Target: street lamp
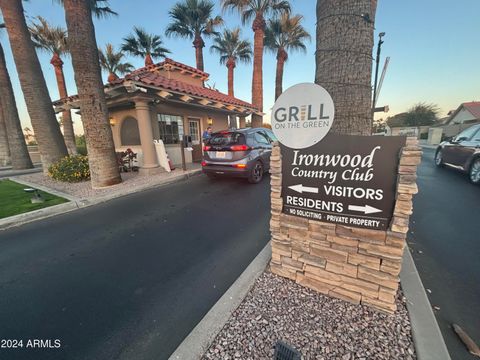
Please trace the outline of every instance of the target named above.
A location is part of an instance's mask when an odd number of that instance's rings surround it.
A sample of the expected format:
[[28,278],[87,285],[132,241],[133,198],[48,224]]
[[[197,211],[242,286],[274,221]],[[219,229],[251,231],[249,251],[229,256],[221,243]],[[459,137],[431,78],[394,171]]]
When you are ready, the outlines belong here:
[[372,105],[372,113],[374,113],[375,105],[376,107],[377,93],[377,89],[378,75],[380,58],[381,50],[381,45],[385,42],[381,39],[387,34],[385,32],[381,32],[380,34],[379,32],[379,40],[377,48],[376,65],[375,75],[374,86],[373,98]]

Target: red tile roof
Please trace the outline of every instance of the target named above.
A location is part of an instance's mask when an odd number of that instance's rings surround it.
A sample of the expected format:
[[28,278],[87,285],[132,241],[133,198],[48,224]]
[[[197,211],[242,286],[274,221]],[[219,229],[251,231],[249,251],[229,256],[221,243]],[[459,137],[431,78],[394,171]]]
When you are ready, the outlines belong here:
[[153,66],[160,68],[167,64],[172,65],[179,68],[184,69],[190,72],[195,73],[203,77],[208,78],[209,74],[196,68],[187,65],[173,60],[169,58],[165,58],[165,60]]
[[462,104],[466,110],[468,110],[476,119],[480,119],[480,102],[467,102]]
[[[117,85],[123,83],[124,81],[131,80],[145,84],[143,85],[158,87],[167,90],[183,93],[189,95],[196,96],[233,105],[246,107],[252,109],[257,109],[254,105],[234,97],[209,88],[194,85],[174,79],[170,79],[153,71],[153,70],[158,68],[162,63],[141,68],[140,68],[127,75],[112,82],[111,85]],[[175,62],[177,64],[179,64],[186,68],[192,69],[204,74],[207,74],[183,64]],[[165,61],[173,62],[173,60],[168,59]]]
[[[197,69],[167,58],[163,62],[134,70],[133,72],[106,85],[108,87],[122,84],[126,81],[133,81],[144,84],[146,86],[151,86],[188,95],[202,97],[214,101],[245,107],[249,109],[256,110],[257,108],[252,104],[212,89],[200,86],[196,86],[188,83],[173,79],[170,79],[154,71],[160,68],[165,64],[170,64],[197,74],[208,77],[208,74]],[[61,99],[53,102],[54,106],[73,100],[78,99],[78,94],[67,98]]]

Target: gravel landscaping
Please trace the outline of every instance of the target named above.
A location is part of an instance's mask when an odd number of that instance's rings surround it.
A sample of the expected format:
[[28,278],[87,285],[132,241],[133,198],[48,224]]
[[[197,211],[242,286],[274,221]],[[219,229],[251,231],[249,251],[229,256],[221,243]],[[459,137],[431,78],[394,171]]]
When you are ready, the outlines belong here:
[[404,298],[399,291],[396,302],[398,309],[394,315],[383,314],[364,305],[354,305],[337,299],[333,299],[301,286],[290,280],[265,271],[256,282],[243,302],[235,311],[202,359],[273,359],[275,342],[280,339],[300,351],[303,359],[339,359],[343,360],[400,359],[416,359],[409,318]]
[[119,184],[105,188],[99,189],[92,189],[90,180],[77,183],[67,183],[54,180],[42,173],[38,173],[22,175],[12,178],[26,181],[58,191],[80,199],[86,199],[100,197],[108,195],[129,193],[135,190],[145,189],[165,182],[169,180],[185,173],[190,173],[200,168],[198,165],[190,165],[186,172],[179,168],[168,173],[164,172],[158,175],[143,176],[136,172],[121,173],[123,182]]

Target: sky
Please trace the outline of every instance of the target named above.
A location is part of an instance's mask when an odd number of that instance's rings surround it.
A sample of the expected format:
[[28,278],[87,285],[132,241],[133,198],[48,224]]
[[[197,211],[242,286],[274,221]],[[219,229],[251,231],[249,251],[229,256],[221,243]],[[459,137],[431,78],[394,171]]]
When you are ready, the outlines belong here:
[[[389,105],[389,114],[377,114],[377,118],[391,116],[407,110],[417,102],[435,103],[440,109],[439,116],[445,116],[449,110],[455,109],[463,102],[480,100],[480,48],[478,39],[480,32],[480,0],[462,0],[454,2],[450,0],[379,0],[375,28],[375,42],[379,32],[386,32],[382,48],[380,73],[386,56],[390,57],[390,62],[376,106]],[[144,27],[148,32],[161,35],[165,45],[171,52],[170,58],[195,67],[195,53],[190,40],[165,36],[165,29],[169,21],[168,10],[179,0],[110,0],[110,7],[120,15],[106,19],[94,20],[97,44],[101,47],[110,42],[118,49],[124,37],[131,33],[133,26]],[[314,81],[315,67],[315,0],[291,0],[293,14],[303,14],[305,27],[312,37],[312,41],[307,44],[307,53],[291,53],[285,68],[283,90],[298,83]],[[51,24],[65,26],[64,12],[62,7],[54,0],[32,0],[24,3],[28,23],[38,15],[45,17]],[[205,71],[210,74],[209,84],[226,93],[227,89],[227,68],[219,63],[218,56],[209,52],[212,39],[205,39],[206,45],[204,52]],[[31,126],[12,57],[6,31],[0,32],[0,39],[7,58],[7,66],[11,76],[22,126]],[[264,56],[264,111],[267,119],[274,102],[275,56],[267,52]],[[252,65],[238,64],[235,70],[235,96],[246,101],[251,101],[251,87]],[[243,26],[237,13],[222,12],[219,0],[213,0],[216,5],[216,14],[222,15],[228,28],[242,26],[242,36],[253,43],[253,32],[250,24]],[[51,55],[39,51],[39,58],[52,100],[59,99],[53,68],[50,64]],[[68,94],[77,94],[70,59],[66,57],[64,67]],[[143,66],[144,60],[127,56],[128,61],[137,68]],[[74,125],[77,133],[83,132],[78,116],[74,116]],[[103,74],[104,82],[108,74]]]

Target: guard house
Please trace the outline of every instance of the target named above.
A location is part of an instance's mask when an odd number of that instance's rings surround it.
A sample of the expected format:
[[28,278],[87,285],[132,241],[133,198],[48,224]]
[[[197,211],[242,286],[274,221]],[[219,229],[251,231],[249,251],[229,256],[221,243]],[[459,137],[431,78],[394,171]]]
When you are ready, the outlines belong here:
[[[186,163],[200,162],[202,157],[202,147],[201,134],[210,125],[214,131],[227,130],[232,123],[245,128],[245,117],[253,113],[261,114],[253,105],[204,86],[204,82],[208,80],[209,74],[167,58],[163,62],[138,69],[122,78],[114,80],[105,85],[106,98],[116,151],[123,151],[129,148],[138,153],[140,166],[145,170],[159,167],[154,141],[160,139],[164,142],[167,153],[174,164],[181,164],[181,146],[180,142],[184,135],[191,135],[193,151],[185,151]],[[53,102],[56,113],[61,112],[67,109],[79,109],[79,100],[77,95]]]

